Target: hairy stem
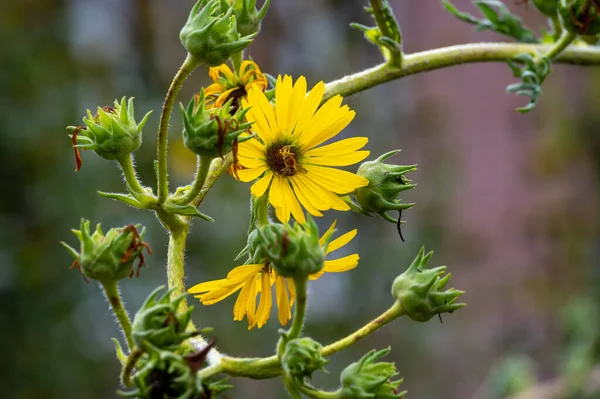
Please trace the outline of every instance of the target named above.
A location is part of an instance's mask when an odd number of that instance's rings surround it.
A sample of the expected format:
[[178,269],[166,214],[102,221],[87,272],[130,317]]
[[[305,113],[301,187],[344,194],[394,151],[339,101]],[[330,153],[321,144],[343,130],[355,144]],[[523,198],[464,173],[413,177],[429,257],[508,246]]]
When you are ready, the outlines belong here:
[[[402,66],[398,67],[387,64],[382,64],[358,73],[353,74],[327,84],[323,102],[336,95],[347,96],[373,87],[386,82],[416,74],[467,63],[490,62],[505,62],[522,53],[528,53],[534,56],[548,51],[551,46],[534,44],[506,43],[477,43],[445,47],[406,55],[403,56]],[[600,48],[592,46],[582,46],[569,46],[555,58],[555,62],[579,65],[600,65]]]
[[204,199],[210,190],[214,185],[218,179],[233,163],[233,157],[231,153],[226,155],[222,158],[218,158],[214,159],[210,166],[209,170],[208,175],[201,190],[192,202],[192,205],[198,207]]
[[544,55],[551,60],[558,56],[562,51],[566,49],[568,45],[572,43],[577,37],[577,35],[566,31],[565,30],[560,37]]
[[142,196],[146,195],[146,192],[138,179],[133,163],[133,154],[129,154],[118,160],[118,161],[125,179],[128,191],[137,199],[142,197]]
[[103,282],[102,285],[108,301],[118,321],[122,331],[126,339],[128,347],[130,350],[133,346],[132,331],[132,325],[128,314],[123,305],[116,281],[110,282]]
[[189,204],[200,192],[206,180],[208,174],[212,159],[207,157],[202,157],[198,156],[198,166],[194,181],[191,186],[191,189],[182,197],[177,200],[177,203],[184,204]]
[[185,80],[199,64],[197,60],[188,54],[184,62],[176,74],[168,90],[162,110],[159,124],[157,152],[158,168],[157,177],[158,189],[158,202],[163,205],[168,195],[168,183],[167,160],[167,142],[170,118],[177,95]]
[[321,391],[311,387],[304,385],[298,387],[301,392],[305,395],[311,398],[318,399],[335,399],[340,397],[340,390],[333,392],[329,392]]
[[[169,239],[168,252],[167,276],[169,289],[173,289],[171,296],[172,299],[177,298],[186,293],[184,280],[185,276],[184,269],[185,248],[189,227],[187,226],[173,231],[172,230]],[[183,300],[179,304],[177,311],[179,314],[187,312],[188,307],[187,300]],[[191,321],[187,329],[193,330],[197,330]]]
[[307,298],[307,285],[308,281],[307,277],[299,277],[294,279],[294,284],[297,297],[295,310],[294,313],[294,318],[290,329],[287,334],[288,341],[299,337],[302,331],[304,324],[306,312]]
[[392,307],[376,318],[358,330],[344,338],[341,339],[323,348],[321,352],[323,356],[329,356],[342,350],[356,343],[374,332],[388,323],[405,314],[398,300],[396,301]]
[[122,369],[121,374],[121,379],[122,383],[126,386],[132,386],[131,375],[133,371],[138,360],[142,357],[143,353],[144,353],[142,349],[138,347],[134,347],[128,357],[127,356],[126,362]]

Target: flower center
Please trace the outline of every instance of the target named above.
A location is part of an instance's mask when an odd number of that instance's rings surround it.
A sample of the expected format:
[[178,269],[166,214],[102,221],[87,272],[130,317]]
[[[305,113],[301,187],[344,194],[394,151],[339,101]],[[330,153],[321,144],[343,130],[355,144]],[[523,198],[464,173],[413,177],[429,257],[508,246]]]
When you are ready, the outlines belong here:
[[234,115],[237,111],[241,105],[241,99],[245,97],[246,97],[247,93],[245,87],[241,86],[229,94],[225,102],[229,101],[231,99],[233,100],[231,104],[230,113],[230,115]]
[[276,143],[267,148],[267,164],[272,171],[286,177],[292,176],[298,173],[306,173],[306,170],[297,161],[298,154],[294,151],[294,145],[286,145],[282,143]]

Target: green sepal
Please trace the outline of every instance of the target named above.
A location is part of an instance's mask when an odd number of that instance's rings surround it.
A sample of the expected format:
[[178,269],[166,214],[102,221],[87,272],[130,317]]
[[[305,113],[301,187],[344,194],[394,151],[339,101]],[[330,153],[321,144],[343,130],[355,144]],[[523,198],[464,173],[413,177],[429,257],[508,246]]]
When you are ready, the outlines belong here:
[[556,17],[558,12],[557,9],[559,0],[533,0],[535,7],[544,15],[550,17]]
[[371,14],[377,25],[372,27],[356,23],[351,23],[350,27],[358,30],[362,32],[366,40],[379,47],[382,54],[387,61],[400,60],[402,52],[401,35],[400,26],[396,18],[392,9],[387,0],[380,1],[379,15],[376,15],[371,7],[365,7],[366,12]]
[[115,338],[114,337],[110,339],[113,343],[115,347],[116,356],[119,361],[121,364],[122,367],[126,364],[127,358],[123,351],[119,341]]
[[443,7],[451,14],[460,20],[476,26],[476,30],[481,31],[489,30],[505,36],[510,37],[522,43],[538,43],[539,40],[534,32],[523,24],[522,20],[517,16],[511,13],[509,9],[500,1],[496,0],[487,0],[473,1],[473,4],[478,8],[485,18],[478,18],[468,13],[462,12],[448,0],[442,0]]

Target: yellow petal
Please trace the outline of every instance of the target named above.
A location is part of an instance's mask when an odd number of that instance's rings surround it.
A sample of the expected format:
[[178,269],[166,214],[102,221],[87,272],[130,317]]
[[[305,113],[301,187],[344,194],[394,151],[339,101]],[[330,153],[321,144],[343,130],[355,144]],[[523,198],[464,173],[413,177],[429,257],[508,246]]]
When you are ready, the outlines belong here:
[[256,291],[255,276],[249,284],[250,286],[248,296],[248,300],[246,304],[246,310],[247,320],[249,325],[248,328],[249,330],[253,328],[255,324],[256,301],[256,297],[257,293]]
[[300,223],[305,223],[306,221],[305,216],[291,187],[288,178],[275,175],[272,186],[270,190],[270,202],[275,208],[276,215],[281,222],[286,223],[289,221],[290,213],[293,215],[295,220]]
[[326,240],[329,235],[333,234],[333,232],[337,223],[337,219],[334,220],[334,221],[328,229],[321,237],[319,240],[319,245],[322,246],[324,245]]
[[205,294],[194,296],[199,298],[201,302],[205,305],[211,305],[220,301],[228,297],[238,291],[242,287],[243,283],[234,286],[230,286],[221,288],[222,289],[213,290]]
[[305,153],[306,156],[313,157],[324,157],[328,156],[332,157],[352,153],[360,149],[365,146],[368,142],[368,137],[355,137],[345,139],[326,145],[311,149]]
[[251,193],[256,197],[261,197],[265,192],[269,186],[271,182],[273,176],[273,172],[269,171],[267,171],[263,177],[251,186]]
[[304,130],[310,121],[321,102],[325,89],[325,85],[322,81],[315,85],[312,89],[302,102],[298,112],[298,121],[294,129],[294,135],[301,136]]
[[330,190],[316,183],[314,179],[311,178],[310,174],[308,175],[296,175],[307,187],[308,191],[309,190],[311,202],[319,201],[323,201],[327,207],[322,210],[334,209],[344,211],[351,209],[346,203]]
[[348,106],[338,107],[341,102],[341,98],[337,99],[334,97],[320,108],[307,125],[303,135],[303,147],[307,150],[317,146],[338,134],[354,119],[355,112],[350,110]]
[[326,254],[328,254],[346,245],[355,237],[357,233],[357,229],[354,229],[331,241],[328,246],[327,249]]
[[278,317],[281,325],[285,327],[291,318],[291,313],[289,299],[287,291],[285,284],[285,279],[279,275],[275,280],[276,291],[278,312]]
[[[246,168],[252,169],[253,168],[267,167],[266,161],[264,159],[256,158],[251,158],[244,156],[242,156],[238,154],[238,163]],[[329,165],[329,164],[317,162],[313,162],[317,165]],[[332,166],[336,166],[338,165],[334,165]]]
[[368,151],[357,151],[352,153],[343,155],[334,156],[312,157],[307,158],[302,164],[309,164],[325,166],[347,166],[355,164],[363,160],[369,156],[370,152]]
[[254,276],[253,276],[247,280],[246,280],[233,308],[234,320],[237,321],[242,320],[246,313],[247,309],[248,298],[250,293],[251,286],[254,280]]
[[228,285],[226,279],[219,279],[221,280],[216,280],[205,282],[195,285],[192,287],[188,289],[188,293],[195,294],[197,294],[210,291],[210,290],[223,287],[224,285]]
[[290,182],[292,186],[293,190],[297,197],[300,202],[309,213],[314,216],[322,217],[323,215],[315,205],[314,205],[306,194],[305,189],[303,185],[295,176],[290,177]]
[[359,254],[353,254],[348,256],[334,260],[327,260],[324,262],[324,266],[322,271],[327,272],[344,272],[350,270],[354,268],[358,265],[359,258]]
[[237,171],[237,175],[239,180],[245,182],[249,182],[256,179],[257,178],[264,172],[269,168],[265,165],[263,166],[247,169],[241,169]]
[[[251,139],[238,144],[238,155],[248,158],[262,159],[266,159],[266,150],[265,146],[256,139]],[[250,135],[247,134],[243,134],[239,137],[244,138]]]
[[240,277],[240,276],[244,279],[249,276],[257,273],[265,266],[261,264],[249,264],[245,265],[239,266],[233,269],[229,272],[227,276],[227,280],[235,279]]
[[306,80],[304,76],[300,76],[297,80],[290,94],[288,101],[288,110],[285,121],[285,125],[283,127],[279,124],[281,130],[290,134],[294,131],[294,129],[297,123],[300,110],[306,96],[307,85]]
[[333,192],[339,194],[347,194],[359,187],[367,186],[370,182],[362,177],[350,172],[333,168],[316,166],[314,165],[306,165],[305,167],[309,173],[308,176],[315,182]]
[[273,107],[262,91],[257,86],[252,86],[248,95],[248,101],[252,107],[248,113],[256,114],[260,118],[268,123],[269,129],[266,133],[267,140],[263,139],[264,144],[269,144],[273,137],[277,136],[279,131]]
[[272,305],[272,295],[270,285],[270,276],[266,273],[262,273],[262,282],[260,302],[257,313],[257,324],[260,329],[267,321],[270,316]]
[[[261,112],[259,107],[256,103],[250,102],[250,94],[248,97],[248,101],[242,99],[242,108],[250,108],[245,115],[246,121],[253,123],[251,128],[253,132],[255,132],[264,144],[269,144],[274,136],[267,120],[265,117],[263,112]],[[251,89],[249,93],[254,92]]]
[[296,297],[296,292],[294,282],[292,278],[286,278],[287,285],[290,295],[290,308],[292,307],[295,301]]
[[[277,123],[281,132],[286,132],[287,126],[287,119],[290,113],[290,99],[292,91],[292,78],[288,74],[283,77],[279,75],[276,82],[275,101],[276,106],[275,107]],[[292,133],[289,130],[288,133]]]

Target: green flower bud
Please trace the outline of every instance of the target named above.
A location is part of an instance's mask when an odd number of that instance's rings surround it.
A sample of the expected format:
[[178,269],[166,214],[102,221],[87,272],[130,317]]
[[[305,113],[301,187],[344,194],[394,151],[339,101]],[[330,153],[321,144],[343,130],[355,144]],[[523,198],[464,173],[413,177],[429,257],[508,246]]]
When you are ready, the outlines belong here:
[[232,6],[236,17],[238,33],[243,36],[257,34],[260,29],[261,23],[265,16],[271,0],[266,0],[259,11],[256,7],[256,0],[227,0]]
[[222,11],[221,0],[199,0],[193,8],[186,23],[180,33],[180,40],[184,47],[194,59],[214,67],[224,64],[232,55],[241,51],[249,45],[256,34],[248,35],[241,37],[238,31],[233,7],[229,7],[225,12]]
[[[249,108],[235,110],[231,115],[231,100],[219,108],[212,108],[206,109],[205,104],[204,91],[191,100],[186,110],[181,103],[180,108],[184,126],[183,133],[184,145],[193,152],[201,156],[212,158],[220,157],[232,151],[233,147],[237,145],[238,137],[250,127],[252,123],[244,123],[244,117]],[[242,142],[253,137],[249,136],[238,141]]]
[[340,397],[346,399],[375,399],[402,398],[407,392],[399,392],[398,388],[403,380],[390,381],[392,378],[398,375],[394,363],[386,362],[377,362],[378,359],[386,355],[391,351],[389,347],[379,351],[372,350],[364,356],[357,362],[353,363],[345,368],[342,372],[340,378],[342,387]]
[[533,0],[533,2],[536,8],[544,15],[550,17],[555,17],[557,14],[557,8],[559,0]]
[[151,254],[151,249],[143,240],[145,233],[145,227],[140,230],[140,225],[129,225],[122,228],[112,228],[104,236],[99,223],[94,233],[90,235],[90,221],[82,219],[80,230],[72,230],[81,242],[80,253],[64,242],[60,242],[75,259],[72,268],[77,266],[85,280],[92,279],[105,283],[113,282],[128,277],[132,277],[134,273],[134,261],[139,258],[137,274],[139,276],[140,269],[144,262],[144,257],[142,253],[144,248]]
[[285,373],[287,375],[301,384],[306,378],[311,378],[313,373],[317,370],[322,369],[329,361],[321,355],[322,345],[308,337],[294,339],[288,341],[281,359],[282,366]]
[[600,33],[600,8],[593,0],[560,0],[558,7],[558,12],[563,26],[569,33],[584,35],[595,35]]
[[138,125],[135,120],[133,98],[130,98],[127,102],[124,96],[120,103],[115,99],[114,107],[99,107],[96,115],[92,115],[91,111],[87,110],[87,116],[83,118],[84,127],[69,126],[68,129],[73,132],[71,136],[76,157],[77,165],[76,172],[80,168],[81,162],[78,149],[93,150],[101,157],[110,160],[117,160],[135,151],[140,147],[142,140],[142,130],[152,111],[148,112]]
[[451,273],[444,276],[446,269],[446,265],[431,269],[424,269],[434,252],[424,253],[424,248],[421,248],[420,252],[406,271],[395,279],[392,286],[392,294],[399,302],[407,316],[416,321],[424,322],[439,314],[447,312],[451,313],[455,310],[467,306],[463,303],[454,303],[459,296],[466,292],[453,289],[443,291],[451,276]]
[[284,277],[304,277],[319,272],[323,268],[327,244],[331,235],[327,238],[327,242],[322,247],[319,242],[319,233],[317,225],[309,214],[306,225],[296,223],[293,228],[290,224],[268,224],[257,229],[257,237],[253,243],[254,249],[254,260],[258,263],[262,263],[260,259],[266,259],[278,274]]
[[168,349],[172,350],[177,349],[184,340],[197,335],[203,331],[186,331],[186,328],[191,318],[191,314],[193,310],[193,306],[189,308],[186,312],[178,314],[177,310],[179,305],[185,298],[185,294],[171,301],[170,296],[172,290],[168,290],[163,294],[159,296],[159,293],[164,289],[164,285],[154,290],[147,298],[136,314],[132,326],[132,334],[135,345],[144,349],[150,345],[154,346],[161,349]]
[[196,374],[184,357],[172,352],[164,351],[150,345],[146,346],[145,351],[147,354],[147,358],[137,370],[133,377],[135,389],[124,392],[119,392],[120,396],[141,399],[166,398],[199,398],[204,393],[204,389]]
[[401,211],[414,206],[414,203],[408,204],[403,204],[400,200],[396,200],[396,196],[401,192],[415,187],[404,175],[408,172],[416,170],[416,165],[402,166],[386,164],[383,161],[401,151],[395,150],[382,155],[374,161],[364,162],[359,168],[357,174],[370,181],[366,187],[359,187],[356,191],[356,198],[362,210],[370,214],[375,214],[390,222],[399,223],[399,220],[393,218],[386,213],[389,211]]

